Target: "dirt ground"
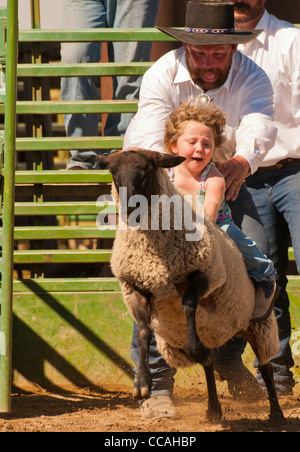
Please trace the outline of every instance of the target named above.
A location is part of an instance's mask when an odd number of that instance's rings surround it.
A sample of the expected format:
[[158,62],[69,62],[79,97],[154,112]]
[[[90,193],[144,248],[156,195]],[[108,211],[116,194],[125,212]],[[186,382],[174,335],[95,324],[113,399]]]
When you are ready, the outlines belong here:
[[104,389],[79,389],[71,391],[50,392],[38,387],[36,391],[16,393],[12,398],[12,412],[8,414],[0,414],[0,432],[106,432],[109,439],[111,432],[258,432],[300,432],[300,393],[279,399],[287,421],[285,426],[278,427],[270,426],[268,422],[268,415],[269,405],[267,400],[263,400],[256,403],[243,402],[234,400],[229,394],[226,388],[218,388],[221,403],[223,411],[223,419],[221,423],[211,424],[205,418],[207,403],[205,383],[196,390],[175,388],[174,402],[180,418],[171,420],[141,420],[138,404],[131,396],[131,388],[127,386],[108,386]]

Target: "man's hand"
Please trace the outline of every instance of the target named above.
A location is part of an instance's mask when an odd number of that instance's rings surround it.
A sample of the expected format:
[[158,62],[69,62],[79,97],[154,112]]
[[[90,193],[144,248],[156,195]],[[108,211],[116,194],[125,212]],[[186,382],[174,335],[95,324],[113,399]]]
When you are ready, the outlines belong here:
[[218,169],[221,173],[225,179],[226,187],[226,194],[225,198],[228,202],[230,200],[235,201],[237,198],[242,184],[244,180],[250,173],[250,166],[248,162],[244,157],[240,156],[236,156],[231,159],[219,165]]

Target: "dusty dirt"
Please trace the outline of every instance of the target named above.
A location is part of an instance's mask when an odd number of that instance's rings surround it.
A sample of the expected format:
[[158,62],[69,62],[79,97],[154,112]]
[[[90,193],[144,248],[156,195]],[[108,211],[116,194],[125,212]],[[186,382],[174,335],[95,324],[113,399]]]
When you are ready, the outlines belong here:
[[50,392],[37,387],[37,391],[17,393],[12,396],[12,414],[0,414],[0,432],[106,432],[105,437],[110,438],[112,432],[277,432],[281,431],[294,432],[300,432],[300,395],[281,397],[280,402],[287,421],[285,426],[278,427],[270,426],[268,422],[268,415],[269,405],[267,399],[256,403],[236,401],[229,395],[228,391],[223,389],[219,390],[220,401],[223,409],[223,419],[221,423],[213,424],[209,423],[205,417],[207,401],[204,383],[202,388],[195,390],[175,389],[174,402],[179,415],[179,419],[169,420],[141,420],[138,404],[131,398],[131,389],[127,386],[108,386],[103,390],[82,389],[70,391]]

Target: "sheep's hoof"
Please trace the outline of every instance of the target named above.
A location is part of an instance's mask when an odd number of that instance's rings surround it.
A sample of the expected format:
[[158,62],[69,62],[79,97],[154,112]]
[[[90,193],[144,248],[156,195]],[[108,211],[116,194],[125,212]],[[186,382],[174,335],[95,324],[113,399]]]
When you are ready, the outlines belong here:
[[207,420],[212,423],[218,423],[221,421],[222,417],[222,409],[220,404],[216,404],[215,406],[211,407],[208,408],[206,415]]
[[141,395],[143,399],[145,399],[150,398],[151,394],[150,395],[150,391],[148,387],[145,387],[141,388]]
[[150,391],[148,387],[143,387],[141,388],[134,388],[132,394],[133,398],[140,400],[146,399],[150,398]]
[[279,426],[284,425],[286,424],[286,420],[281,409],[279,408],[278,408],[272,412],[271,413],[269,419],[269,423],[270,425]]

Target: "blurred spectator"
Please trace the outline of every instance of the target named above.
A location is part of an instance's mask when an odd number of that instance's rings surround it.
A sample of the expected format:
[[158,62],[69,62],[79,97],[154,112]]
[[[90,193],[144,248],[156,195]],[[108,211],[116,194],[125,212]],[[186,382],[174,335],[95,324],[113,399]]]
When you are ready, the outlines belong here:
[[[63,29],[103,28],[131,28],[154,27],[159,5],[159,0],[124,0],[120,1],[114,0],[63,0]],[[150,61],[151,51],[151,42],[116,42],[108,44],[108,57],[110,62]],[[63,101],[72,100],[98,100],[98,95],[94,77],[72,77],[70,78],[62,78],[61,87],[61,97]],[[61,47],[62,63],[98,63],[101,58],[101,42],[82,42],[80,43],[64,43]],[[98,114],[69,114],[64,116],[67,137],[98,136]],[[141,81],[141,77],[128,76],[130,77],[113,77],[113,99],[138,99]],[[70,159],[67,165],[67,169],[98,169],[98,163],[96,159],[97,154],[104,151],[90,150],[84,151],[72,150]],[[124,134],[133,114],[109,114],[107,119],[104,135],[120,136]]]

